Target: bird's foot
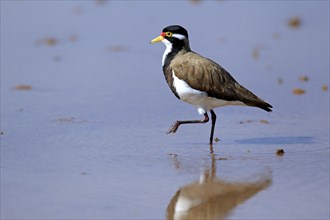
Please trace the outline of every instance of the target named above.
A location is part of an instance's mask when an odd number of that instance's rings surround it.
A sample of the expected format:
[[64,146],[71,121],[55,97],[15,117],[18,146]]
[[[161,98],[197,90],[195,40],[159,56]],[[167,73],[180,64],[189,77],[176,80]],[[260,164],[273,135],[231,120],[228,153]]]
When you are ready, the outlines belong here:
[[214,152],[213,147],[213,143],[209,143],[210,150],[210,154],[213,155]]
[[178,121],[176,121],[167,132],[167,134],[171,133],[175,133],[179,127],[180,126],[180,122]]

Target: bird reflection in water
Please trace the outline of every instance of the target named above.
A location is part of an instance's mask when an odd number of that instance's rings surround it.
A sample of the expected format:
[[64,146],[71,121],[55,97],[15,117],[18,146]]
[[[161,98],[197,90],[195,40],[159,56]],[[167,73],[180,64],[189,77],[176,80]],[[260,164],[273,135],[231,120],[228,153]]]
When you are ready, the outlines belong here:
[[[272,184],[271,174],[262,175],[253,181],[245,182],[231,182],[222,180],[216,177],[216,161],[218,160],[212,152],[211,155],[211,168],[206,168],[200,178],[200,180],[186,185],[179,189],[172,198],[167,208],[167,219],[226,219],[236,207],[255,195],[260,191],[265,189]],[[171,155],[176,169],[178,169],[181,165],[178,160],[177,155]]]

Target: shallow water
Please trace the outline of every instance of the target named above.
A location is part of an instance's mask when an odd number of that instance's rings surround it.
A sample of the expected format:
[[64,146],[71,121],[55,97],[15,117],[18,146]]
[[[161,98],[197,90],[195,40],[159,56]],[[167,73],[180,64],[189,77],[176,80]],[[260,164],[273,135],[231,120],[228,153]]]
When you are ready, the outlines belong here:
[[[321,86],[329,86],[329,2],[222,2],[147,2],[59,1],[1,1],[1,133],[1,219],[117,219],[128,218],[151,219],[177,218],[278,219],[329,219],[329,91],[323,91]],[[181,126],[176,134],[166,135],[167,130],[176,119],[196,119],[200,117],[194,108],[179,101],[170,93],[161,71],[161,59],[164,48],[161,44],[150,45],[149,41],[158,35],[164,26],[174,23],[183,24],[189,31],[192,49],[222,64],[243,85],[273,105],[275,112],[267,113],[255,108],[229,107],[215,110],[218,116],[215,135],[220,141],[214,144],[212,154],[207,143],[211,124]],[[288,26],[288,20],[296,15],[301,21],[301,25],[295,28]],[[292,94],[294,87],[303,89],[307,92],[302,95]],[[276,150],[282,148],[285,154],[277,157]],[[300,76],[309,76],[307,81],[298,80]]]

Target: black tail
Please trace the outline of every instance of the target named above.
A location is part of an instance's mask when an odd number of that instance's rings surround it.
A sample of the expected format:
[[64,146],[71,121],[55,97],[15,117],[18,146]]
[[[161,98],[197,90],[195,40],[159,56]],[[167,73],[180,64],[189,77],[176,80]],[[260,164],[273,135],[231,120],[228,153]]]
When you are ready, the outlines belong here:
[[254,100],[253,99],[253,103],[251,100],[249,100],[245,102],[244,103],[249,106],[253,107],[257,107],[264,110],[268,112],[272,112],[272,110],[273,106],[267,103],[259,98]]
[[273,107],[273,106],[269,104],[260,98],[244,87],[238,84],[235,86],[238,86],[236,91],[237,99],[242,102],[249,106],[257,107],[262,109],[268,112],[271,112]]
[[272,112],[272,109],[270,109],[274,107],[273,106],[265,102],[261,102],[256,105],[255,106],[260,108],[268,112]]

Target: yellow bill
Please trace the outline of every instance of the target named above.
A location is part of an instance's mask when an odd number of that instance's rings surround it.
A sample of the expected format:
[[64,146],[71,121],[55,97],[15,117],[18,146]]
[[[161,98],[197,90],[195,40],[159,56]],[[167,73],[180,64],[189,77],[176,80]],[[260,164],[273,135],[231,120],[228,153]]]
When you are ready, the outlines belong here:
[[162,42],[161,41],[165,38],[161,35],[157,37],[150,41],[150,43]]

